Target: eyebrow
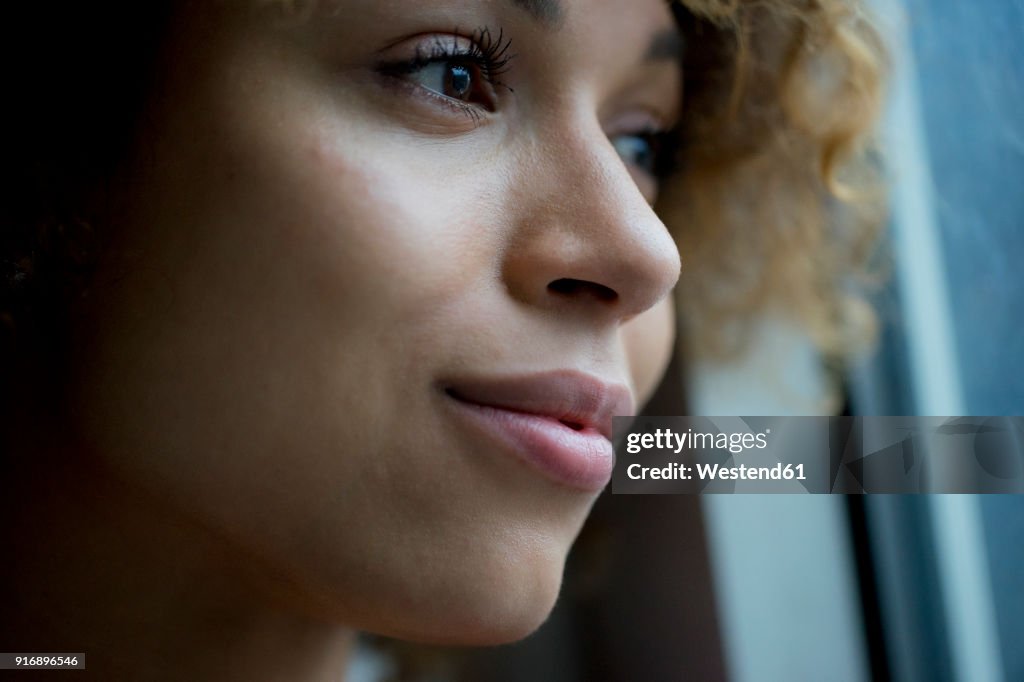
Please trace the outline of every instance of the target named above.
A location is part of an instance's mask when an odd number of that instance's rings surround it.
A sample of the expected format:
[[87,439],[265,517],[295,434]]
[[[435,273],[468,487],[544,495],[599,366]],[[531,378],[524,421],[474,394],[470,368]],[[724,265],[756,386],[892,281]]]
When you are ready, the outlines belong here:
[[508,0],[515,6],[525,11],[532,17],[539,22],[551,26],[555,26],[560,22],[564,14],[564,10],[561,0]]

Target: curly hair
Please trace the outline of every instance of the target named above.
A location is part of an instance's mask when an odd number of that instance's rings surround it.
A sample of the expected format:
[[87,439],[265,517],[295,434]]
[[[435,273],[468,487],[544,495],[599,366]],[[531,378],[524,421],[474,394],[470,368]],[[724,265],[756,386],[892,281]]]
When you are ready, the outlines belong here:
[[804,326],[825,357],[841,359],[873,336],[874,316],[854,285],[868,280],[884,216],[884,192],[871,133],[879,111],[887,64],[884,48],[860,0],[679,0],[686,10],[682,24],[691,48],[686,59],[683,171],[664,188],[658,209],[678,240],[685,267],[676,294],[686,341],[692,356],[721,358],[741,351],[750,340],[750,324],[759,310],[774,305]]

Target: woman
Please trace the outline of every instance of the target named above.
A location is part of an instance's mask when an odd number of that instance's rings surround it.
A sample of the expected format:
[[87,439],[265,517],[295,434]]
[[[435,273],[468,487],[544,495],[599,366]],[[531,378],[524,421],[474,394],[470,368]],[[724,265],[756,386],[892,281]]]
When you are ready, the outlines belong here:
[[[630,413],[649,395],[669,360],[673,323],[669,295],[681,272],[678,248],[652,207],[672,153],[668,141],[681,116],[683,42],[674,10],[662,0],[496,0],[492,2],[196,2],[18,9],[23,34],[7,46],[12,83],[25,95],[7,116],[12,140],[11,198],[4,217],[9,351],[5,440],[8,558],[3,575],[6,651],[82,650],[96,679],[338,679],[356,630],[435,643],[493,644],[523,638],[543,621],[558,595],[565,555],[611,470],[610,417]],[[709,2],[700,11],[721,21],[737,10]]]

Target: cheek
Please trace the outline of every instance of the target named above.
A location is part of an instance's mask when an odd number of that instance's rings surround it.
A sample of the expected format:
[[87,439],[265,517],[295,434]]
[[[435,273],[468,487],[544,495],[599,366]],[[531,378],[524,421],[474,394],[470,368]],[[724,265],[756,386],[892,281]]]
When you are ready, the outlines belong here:
[[623,340],[626,350],[631,374],[638,397],[638,405],[643,405],[649,399],[663,376],[671,357],[675,335],[675,314],[671,296],[625,325],[622,330]]
[[[478,196],[501,195],[499,175],[452,173],[428,153],[399,154],[375,137],[301,119],[280,135],[272,125],[236,125],[231,121],[200,135],[201,149],[175,155],[174,148],[190,149],[189,136],[166,136],[164,155],[172,160],[150,175],[128,224],[133,229],[124,247],[134,260],[95,297],[104,302],[79,357],[78,405],[83,436],[124,479],[149,489],[241,546],[281,567],[299,583],[335,597],[333,615],[381,631],[404,632],[408,621],[497,642],[521,636],[537,625],[557,595],[564,554],[587,508],[495,485],[461,454],[432,411],[430,374],[452,349],[479,335],[492,300],[480,282],[492,281],[499,236]],[[380,595],[389,595],[404,609],[397,614]]]

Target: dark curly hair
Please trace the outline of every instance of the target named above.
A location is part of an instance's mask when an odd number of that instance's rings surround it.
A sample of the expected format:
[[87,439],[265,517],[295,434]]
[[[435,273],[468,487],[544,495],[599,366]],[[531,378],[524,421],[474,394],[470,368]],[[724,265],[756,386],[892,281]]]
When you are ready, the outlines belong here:
[[110,236],[96,228],[111,195],[109,188],[117,166],[130,154],[153,85],[152,76],[174,3],[164,1],[84,3],[60,0],[56,2],[14,3],[5,10],[6,34],[0,44],[7,97],[0,114],[6,144],[1,183],[7,195],[0,206],[0,329],[3,352],[3,403],[23,403],[33,390],[49,402],[56,397],[75,303],[86,294],[97,254]]

